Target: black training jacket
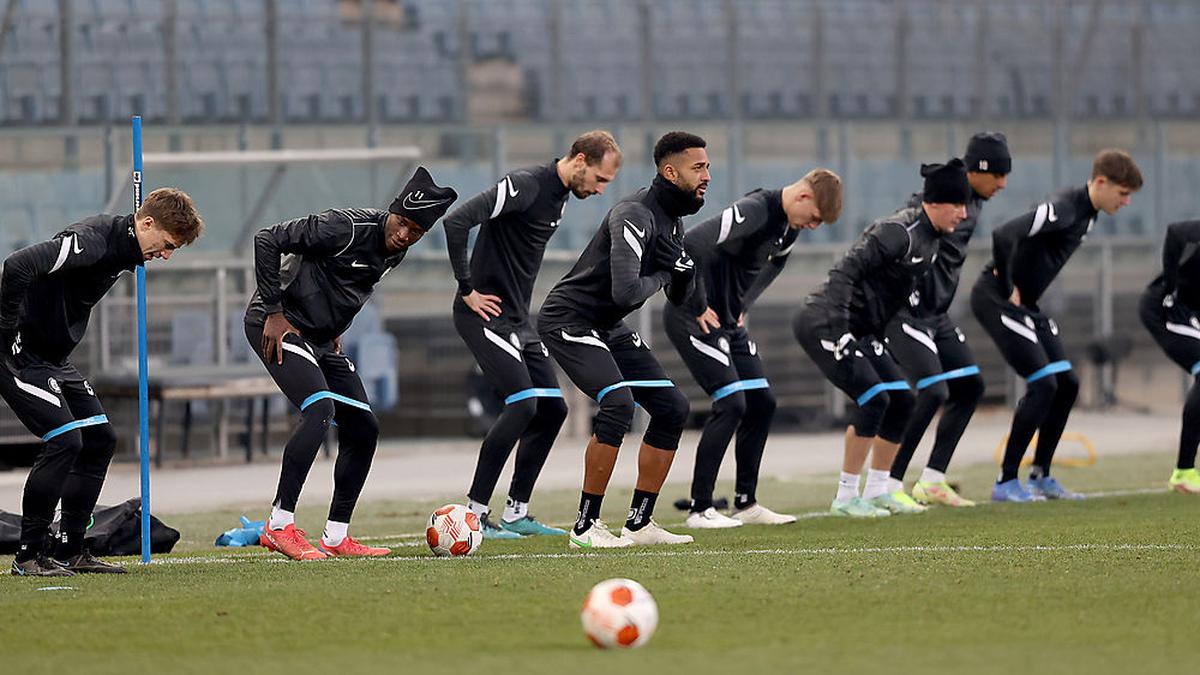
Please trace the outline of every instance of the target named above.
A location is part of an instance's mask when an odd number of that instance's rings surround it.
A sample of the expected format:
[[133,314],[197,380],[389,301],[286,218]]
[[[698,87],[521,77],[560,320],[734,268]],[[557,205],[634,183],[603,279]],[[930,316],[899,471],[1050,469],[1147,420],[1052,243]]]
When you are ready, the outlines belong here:
[[[558,174],[555,160],[546,164],[513,171],[488,190],[473,197],[448,214],[443,220],[450,259],[458,285],[457,307],[466,309],[461,297],[475,291],[500,296],[502,316],[518,323],[528,322],[534,285],[548,241],[557,231],[569,194]],[[468,263],[468,237],[470,229],[477,225],[481,227]]]
[[747,194],[717,216],[703,222],[687,231],[684,238],[685,248],[697,264],[695,288],[683,308],[697,317],[708,307],[718,315],[722,327],[729,329],[736,327],[739,318],[782,271],[798,236],[798,230],[789,227],[782,205],[782,191],[758,189]]
[[322,213],[279,223],[259,231],[254,238],[257,289],[246,312],[246,321],[261,325],[268,314],[281,311],[306,339],[320,344],[340,336],[370,297],[376,284],[404,258],[406,250],[390,253],[385,246],[384,227],[389,211],[375,209],[332,209]]
[[1200,311],[1200,254],[1200,219],[1173,223],[1167,229],[1162,255],[1163,271],[1151,285],[1159,285],[1164,294],[1177,293],[1179,300],[1194,311]]
[[135,234],[133,216],[96,215],[69,226],[50,240],[29,246],[14,252],[5,259],[0,284],[0,330],[20,330],[21,348],[51,363],[59,364],[65,361],[84,336],[92,309],[115,283],[121,272],[131,271],[144,260]]
[[839,335],[849,332],[860,338],[867,335],[879,335],[898,310],[907,305],[919,279],[929,271],[936,262],[941,238],[920,206],[901,210],[870,225],[846,254],[831,270],[825,283],[806,299],[806,303],[823,310],[833,333]]
[[[959,284],[961,271],[966,258],[969,242],[977,227],[984,199],[973,191],[966,205],[966,217],[958,224],[953,232],[940,237],[937,259],[932,268],[917,284],[915,295],[911,298],[908,312],[914,316],[929,318],[947,313],[954,298]],[[911,196],[907,204],[908,208],[920,208],[923,194],[919,192]]]
[[[553,288],[543,304],[538,321],[539,330],[554,326],[585,325],[603,329],[612,328],[670,282],[670,272],[655,259],[664,245],[682,249],[683,229],[681,215],[668,212],[670,199],[661,192],[665,189],[656,181],[653,185],[624,198],[612,208],[574,266]],[[682,303],[689,289],[682,289],[680,293],[669,293]]]
[[991,275],[994,271],[1004,297],[1011,295],[1014,285],[1020,292],[1022,305],[1036,309],[1038,300],[1091,230],[1098,212],[1092,204],[1086,187],[1061,189],[1029,212],[1007,222],[993,231],[993,257],[984,270],[984,275]]

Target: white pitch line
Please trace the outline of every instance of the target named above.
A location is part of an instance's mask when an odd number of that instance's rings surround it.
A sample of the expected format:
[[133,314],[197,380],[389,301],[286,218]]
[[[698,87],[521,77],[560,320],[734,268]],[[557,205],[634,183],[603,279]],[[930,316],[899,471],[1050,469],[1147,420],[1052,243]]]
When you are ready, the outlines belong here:
[[[906,553],[1005,553],[1026,552],[1049,553],[1080,551],[1200,551],[1200,545],[1188,544],[1067,544],[1060,545],[969,545],[870,547],[852,547],[848,548],[828,547],[792,549],[709,550],[654,550],[620,553],[613,558],[649,558],[704,557],[749,555],[809,556],[828,555],[864,555]],[[582,551],[577,553],[519,553],[481,556],[472,558],[445,558],[430,556],[382,557],[365,559],[373,562],[416,563],[457,560],[526,560],[595,558],[595,553]],[[276,556],[265,558],[241,555],[218,557],[195,556],[172,558],[160,558],[151,564],[235,564],[247,562],[260,562],[279,563],[290,562],[285,558]],[[346,563],[346,559],[334,559],[329,561],[311,561],[319,564]],[[124,563],[131,566],[138,563]]]

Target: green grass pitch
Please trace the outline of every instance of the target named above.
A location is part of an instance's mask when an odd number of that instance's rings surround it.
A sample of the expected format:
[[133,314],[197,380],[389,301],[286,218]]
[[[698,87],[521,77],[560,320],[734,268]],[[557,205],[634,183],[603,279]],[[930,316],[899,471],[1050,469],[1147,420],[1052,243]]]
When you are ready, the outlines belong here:
[[[569,554],[562,538],[488,542],[470,559],[434,559],[416,534],[436,502],[373,502],[361,507],[353,532],[397,547],[389,559],[293,563],[254,549],[214,549],[211,539],[235,523],[239,511],[163,516],[184,535],[175,553],[146,568],[128,559],[131,575],[45,580],[6,577],[0,583],[0,610],[5,620],[0,656],[5,673],[80,672],[298,673],[302,672],[621,673],[862,673],[1167,672],[1194,663],[1200,631],[1200,499],[1162,491],[1172,458],[1163,455],[1104,459],[1096,467],[1056,472],[1069,487],[1095,492],[1120,492],[1082,502],[983,506],[866,522],[811,516],[792,526],[699,533],[693,546]],[[617,575],[638,580],[652,592],[661,608],[658,633],[645,648],[629,652],[601,652],[590,645],[579,628],[579,608],[590,585]],[[825,477],[764,483],[760,498],[775,509],[807,514],[826,508],[836,480]],[[562,492],[537,495],[534,513],[553,523],[572,518],[575,495]],[[960,473],[967,496],[983,498],[995,470],[978,466]],[[612,490],[604,507],[607,520],[619,527],[630,491]],[[683,517],[668,504],[687,487],[673,484],[664,492],[659,521],[677,526]],[[299,522],[318,532],[325,516],[319,505],[299,512]]]

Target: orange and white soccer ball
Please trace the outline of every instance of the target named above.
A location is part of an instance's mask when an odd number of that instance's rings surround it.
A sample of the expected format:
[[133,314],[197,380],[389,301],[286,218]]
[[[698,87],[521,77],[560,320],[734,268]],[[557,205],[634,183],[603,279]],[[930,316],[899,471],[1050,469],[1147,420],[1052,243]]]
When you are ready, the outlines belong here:
[[430,517],[427,525],[426,540],[433,553],[439,556],[458,557],[469,555],[477,550],[483,539],[480,521],[477,515],[463,505],[451,504],[437,509]]
[[633,580],[617,578],[604,581],[594,586],[585,600],[581,616],[584,631],[593,644],[600,648],[637,648],[648,642],[655,632],[658,621],[658,609],[655,600],[641,584]]

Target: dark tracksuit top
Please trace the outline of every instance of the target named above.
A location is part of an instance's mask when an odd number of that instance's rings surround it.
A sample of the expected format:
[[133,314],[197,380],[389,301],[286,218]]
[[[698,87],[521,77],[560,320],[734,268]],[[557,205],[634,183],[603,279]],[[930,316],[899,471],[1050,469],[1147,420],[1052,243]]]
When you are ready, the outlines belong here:
[[543,304],[539,317],[539,331],[544,332],[552,328],[572,326],[611,329],[661,289],[668,286],[668,299],[674,304],[682,304],[690,288],[669,288],[670,273],[656,262],[656,252],[669,243],[682,248],[683,229],[681,216],[669,213],[657,183],[621,200],[608,214],[572,269],[554,287]]
[[934,266],[938,258],[941,238],[919,205],[904,209],[870,225],[850,250],[831,270],[825,283],[806,299],[806,304],[822,313],[834,339],[848,332],[859,338],[866,336],[880,336],[888,322],[902,307],[907,306],[918,281]]
[[63,364],[84,336],[92,309],[115,283],[121,272],[131,271],[144,260],[135,234],[133,216],[97,215],[71,225],[48,241],[32,245],[12,253],[4,262],[2,278],[0,282],[0,329],[20,331],[21,350],[53,364]]
[[984,279],[992,275],[994,270],[999,292],[1007,299],[1015,286],[1020,292],[1022,306],[1037,311],[1040,298],[1075,251],[1086,238],[1093,226],[1098,212],[1092,204],[1085,186],[1081,188],[1069,188],[1056,192],[1032,211],[1013,219],[996,229],[993,234],[993,257],[984,270]]
[[[557,231],[569,194],[557,171],[557,159],[546,164],[515,170],[506,176],[490,189],[475,196],[447,215],[443,220],[450,259],[458,285],[455,310],[469,311],[461,297],[473,291],[500,296],[502,317],[520,328],[520,338],[527,340],[538,339],[530,326],[530,306],[534,285],[548,241]],[[478,224],[481,228],[468,264],[468,232]]]
[[[913,317],[930,318],[948,313],[959,284],[961,270],[966,258],[969,243],[977,227],[984,199],[973,191],[966,205],[966,217],[956,226],[954,232],[940,236],[937,259],[927,274],[917,282],[915,294],[911,299],[907,310]],[[910,197],[906,207],[920,208],[924,194],[919,192]]]
[[789,227],[782,205],[781,190],[760,190],[747,193],[719,216],[705,221],[687,231],[684,238],[685,249],[697,264],[695,287],[682,309],[694,317],[710,307],[717,315],[723,329],[735,329],[739,319],[782,271],[798,236],[798,230]]
[[1192,311],[1200,311],[1200,254],[1200,219],[1174,223],[1168,226],[1162,254],[1163,272],[1150,284],[1163,296],[1175,293],[1179,302]]
[[[1200,321],[1196,318],[1200,310],[1200,254],[1200,220],[1176,222],[1168,226],[1162,254],[1163,270],[1147,287],[1139,301],[1139,315],[1143,323],[1163,350],[1176,362],[1194,375],[1200,374]],[[1190,443],[1182,449],[1189,452],[1194,451],[1194,444]]]
[[[392,254],[385,247],[384,226],[390,212],[376,209],[332,209],[321,213],[283,222],[261,230],[254,238],[257,290],[246,312],[246,323],[262,325],[269,314],[281,311],[306,339],[319,344],[341,336],[370,297],[376,284],[404,258],[406,249]],[[281,254],[289,257],[281,263]]]

